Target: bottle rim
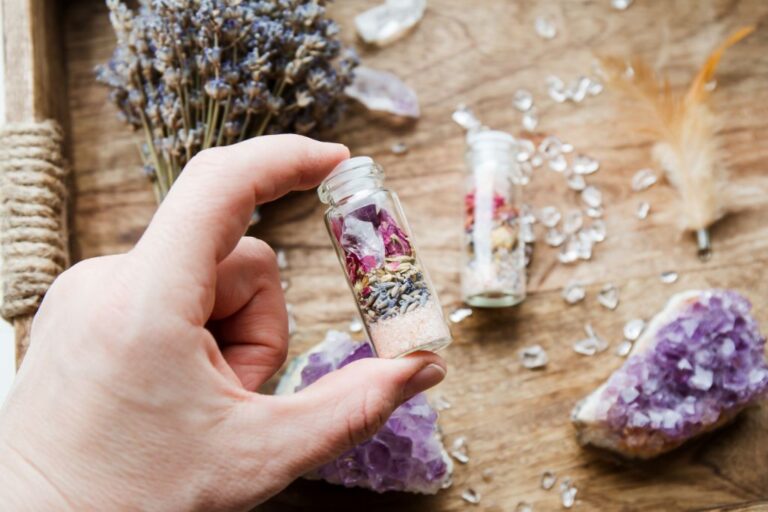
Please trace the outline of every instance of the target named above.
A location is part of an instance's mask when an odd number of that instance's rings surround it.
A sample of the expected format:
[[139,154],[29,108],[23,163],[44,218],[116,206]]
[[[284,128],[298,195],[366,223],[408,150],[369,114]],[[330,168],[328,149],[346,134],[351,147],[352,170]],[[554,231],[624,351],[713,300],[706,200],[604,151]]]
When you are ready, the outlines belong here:
[[[317,190],[320,200],[325,204],[330,204],[337,201],[342,198],[334,198],[333,193],[344,185],[356,179],[365,178],[380,179],[383,175],[383,170],[370,156],[359,156],[350,158],[339,163],[320,184]],[[360,172],[364,170],[368,172]]]

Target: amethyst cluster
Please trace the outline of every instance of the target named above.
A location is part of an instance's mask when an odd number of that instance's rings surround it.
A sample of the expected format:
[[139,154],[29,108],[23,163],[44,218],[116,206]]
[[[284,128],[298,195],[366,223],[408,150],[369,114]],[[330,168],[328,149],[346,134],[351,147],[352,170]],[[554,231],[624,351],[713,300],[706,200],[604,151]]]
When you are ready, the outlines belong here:
[[[425,394],[418,394],[397,409],[378,433],[333,461],[317,469],[307,477],[322,479],[330,483],[343,485],[347,487],[362,487],[379,492],[392,491],[403,491],[428,494],[434,494],[450,482],[452,464],[443,447],[437,427],[437,412],[428,404]],[[281,380],[277,390],[278,394],[297,392],[311,384],[326,374],[362,358],[373,357],[373,351],[369,343],[353,341],[346,333],[330,331],[324,341],[292,362]]]
[[764,352],[765,339],[761,336],[756,322],[750,314],[751,307],[747,299],[733,291],[713,290],[704,292],[688,292],[674,297],[662,313],[653,320],[626,363],[609,378],[607,382],[574,409],[574,420],[583,441],[615,450],[629,456],[647,458],[672,449],[698,434],[715,429],[730,420],[742,409],[762,396],[768,388],[768,368],[765,363]]

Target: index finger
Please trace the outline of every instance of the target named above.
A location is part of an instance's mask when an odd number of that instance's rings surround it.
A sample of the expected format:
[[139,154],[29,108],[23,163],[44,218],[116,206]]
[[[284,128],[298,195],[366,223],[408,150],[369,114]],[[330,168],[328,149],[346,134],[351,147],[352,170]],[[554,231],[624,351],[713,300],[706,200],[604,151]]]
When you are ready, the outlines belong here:
[[210,275],[215,273],[216,264],[230,253],[246,230],[255,207],[260,204],[271,201],[291,191],[314,188],[341,160],[349,157],[349,150],[343,145],[319,142],[299,135],[273,135],[254,138],[231,146],[207,149],[199,153],[189,162],[156,213],[137,247],[141,251],[151,251],[154,261],[169,264],[164,270],[165,280],[174,275]]

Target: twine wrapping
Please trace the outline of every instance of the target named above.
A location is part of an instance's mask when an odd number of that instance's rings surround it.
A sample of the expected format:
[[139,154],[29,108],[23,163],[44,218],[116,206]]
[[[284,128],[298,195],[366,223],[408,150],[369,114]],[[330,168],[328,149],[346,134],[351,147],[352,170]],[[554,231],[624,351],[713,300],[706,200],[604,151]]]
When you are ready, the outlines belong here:
[[[0,249],[2,256],[2,276],[3,300],[0,312],[5,319],[14,323],[17,331],[17,362],[21,358],[28,344],[28,327],[44,295],[53,281],[68,265],[67,235],[65,214],[67,190],[65,181],[66,175],[61,152],[62,132],[58,125],[52,121],[6,124],[0,130],[0,211],[1,221]],[[20,326],[25,333],[19,333]]]

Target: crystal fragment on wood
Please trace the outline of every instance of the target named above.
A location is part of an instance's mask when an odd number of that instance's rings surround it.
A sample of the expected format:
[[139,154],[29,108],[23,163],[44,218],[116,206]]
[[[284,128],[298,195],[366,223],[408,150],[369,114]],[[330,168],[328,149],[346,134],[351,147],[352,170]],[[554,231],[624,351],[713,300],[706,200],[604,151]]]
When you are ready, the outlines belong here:
[[418,99],[416,93],[393,73],[374,69],[362,66],[356,68],[353,82],[345,90],[346,95],[358,101],[369,110],[407,118],[418,118],[420,114]]
[[385,46],[403,37],[422,19],[426,8],[426,0],[387,0],[385,3],[372,8],[356,16],[355,23],[358,34],[366,43],[378,46]]

